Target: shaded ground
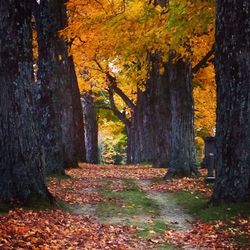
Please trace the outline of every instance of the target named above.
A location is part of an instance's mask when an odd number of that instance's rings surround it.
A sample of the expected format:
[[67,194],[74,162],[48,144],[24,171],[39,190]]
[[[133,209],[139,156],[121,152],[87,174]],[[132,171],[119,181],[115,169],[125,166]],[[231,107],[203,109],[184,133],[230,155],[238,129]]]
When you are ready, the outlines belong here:
[[249,203],[236,204],[212,208],[207,206],[208,198],[211,193],[211,187],[204,184],[203,178],[184,178],[167,182],[161,181],[165,173],[165,169],[155,169],[148,166],[99,166],[84,164],[78,169],[72,169],[67,172],[69,178],[50,178],[48,182],[50,191],[58,198],[61,209],[46,210],[38,211],[23,209],[16,209],[5,215],[0,216],[0,249],[70,249],[178,249],[250,249],[250,224],[249,215],[250,207]]

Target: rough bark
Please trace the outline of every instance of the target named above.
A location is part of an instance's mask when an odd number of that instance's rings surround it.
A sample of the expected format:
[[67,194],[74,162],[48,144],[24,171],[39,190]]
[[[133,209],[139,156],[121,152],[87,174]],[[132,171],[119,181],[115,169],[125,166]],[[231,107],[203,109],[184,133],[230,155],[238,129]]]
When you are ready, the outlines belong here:
[[77,162],[86,162],[86,154],[84,132],[84,126],[82,105],[81,100],[80,93],[78,85],[77,78],[75,71],[73,59],[72,57],[67,55],[67,50],[65,50],[67,60],[66,58],[67,63],[66,64],[68,68],[68,73],[65,75],[69,77],[65,85],[69,85],[70,89],[69,94],[69,98],[65,99],[64,111],[63,114],[73,114],[72,115],[70,120],[66,115],[63,115],[61,122],[63,129],[63,143],[65,152],[65,156],[68,159],[64,162],[66,167],[78,166]]
[[63,173],[65,167],[71,167],[78,166],[78,160],[85,160],[84,135],[80,96],[75,73],[72,57],[68,56],[66,42],[58,36],[58,31],[64,28],[67,21],[64,1],[55,0],[51,1],[45,0],[41,0],[39,5],[36,6],[36,20],[38,35],[39,53],[38,78],[41,82],[41,99],[40,103],[42,124],[43,144],[45,149],[47,172]]
[[58,39],[56,32],[63,26],[58,25],[60,18],[58,16],[58,7],[53,0],[50,5],[47,1],[41,1],[39,5],[37,5],[35,10],[36,18],[36,24],[38,36],[38,50],[39,54],[38,63],[38,83],[40,87],[39,112],[40,116],[40,129],[42,141],[42,145],[44,149],[45,155],[46,172],[51,173],[64,174],[64,158],[62,136],[62,129],[60,124],[62,104],[62,98],[60,90],[63,86],[63,84],[60,80],[60,73],[59,68],[60,60],[59,56]]
[[150,162],[157,167],[168,167],[168,162],[170,146],[170,107],[169,102],[170,98],[169,87],[166,71],[162,76],[159,71],[160,67],[160,55],[149,55],[149,61],[153,64],[150,72],[148,81],[146,83],[146,88],[144,92],[138,90],[137,104],[132,117],[132,125],[134,141],[135,145],[132,159],[135,163],[146,162]]
[[[155,167],[169,167],[168,173],[165,178],[176,176],[189,176],[192,172],[198,174],[195,164],[194,137],[194,117],[192,89],[192,79],[191,64],[182,60],[174,62],[174,54],[171,55],[172,58],[166,63],[162,63],[160,53],[149,54],[149,60],[152,65],[149,79],[146,84],[146,90],[143,92],[139,90],[136,106],[132,115],[132,125],[129,131],[129,155],[130,163],[152,162]],[[163,74],[160,73],[160,67],[164,66],[165,70]]]
[[128,141],[129,145],[128,154],[129,162],[132,163],[153,162],[154,158],[154,153],[153,134],[152,119],[149,99],[148,97],[148,93],[138,90],[137,103],[136,108],[135,106],[134,111],[132,114],[132,121],[130,129],[129,127],[129,132]]
[[166,71],[169,86],[170,100],[167,96],[167,101],[169,102],[171,114],[170,139],[169,169],[169,170],[165,178],[168,178],[174,176],[188,176],[193,173],[197,174],[198,172],[195,166],[195,159],[194,136],[194,106],[192,92],[193,91],[192,80],[191,63],[180,60],[174,63],[170,61],[167,66]]
[[82,102],[83,110],[84,124],[85,138],[86,158],[86,162],[96,164],[98,163],[98,127],[96,109],[94,103],[93,96],[92,98],[91,93],[87,93],[82,95]]
[[230,1],[217,1],[216,41],[215,44],[215,57],[217,92],[217,118],[216,131],[217,149],[216,170],[217,173],[212,202],[227,202],[245,200],[249,194],[249,187],[250,165],[249,156],[250,146],[249,142],[250,138],[250,126],[249,128],[250,114],[250,52],[250,24],[249,20],[250,6],[250,2],[246,0],[234,0]]
[[164,65],[165,69],[164,73],[160,75],[161,59],[159,54],[151,55],[150,58],[152,64],[152,68],[149,81],[149,86],[151,93],[151,100],[150,102],[152,111],[153,133],[155,155],[154,162],[154,166],[161,167],[165,167],[169,166],[170,150],[170,142],[171,132],[170,134],[171,126],[171,115],[170,92],[170,87],[168,75],[169,73],[166,65]]
[[46,187],[44,180],[44,172],[38,136],[38,127],[33,115],[34,111],[32,95],[32,83],[33,71],[31,18],[31,10],[30,1],[7,0],[1,2],[0,7],[0,90],[0,200],[10,202],[15,200],[26,202],[33,198],[51,200],[51,197]]

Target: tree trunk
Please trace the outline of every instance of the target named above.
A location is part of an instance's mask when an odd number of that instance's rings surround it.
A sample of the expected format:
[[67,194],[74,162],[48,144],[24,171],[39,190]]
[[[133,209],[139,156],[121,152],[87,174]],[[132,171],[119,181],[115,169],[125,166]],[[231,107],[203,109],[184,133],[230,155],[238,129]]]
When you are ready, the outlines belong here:
[[34,111],[32,91],[33,66],[31,20],[31,10],[30,1],[7,0],[1,2],[0,9],[0,83],[0,179],[0,200],[8,202],[17,200],[27,202],[31,199],[37,198],[40,199],[52,200],[44,181],[44,173],[38,135],[38,127],[33,115]]
[[76,153],[77,159],[80,162],[85,162],[86,160],[85,136],[84,123],[83,116],[83,112],[80,93],[76,74],[73,59],[72,57],[69,57],[69,66],[71,70],[70,76],[71,76],[70,80],[72,87],[72,105],[73,109],[74,125],[74,137],[73,142],[75,146]]
[[160,72],[161,62],[161,58],[159,54],[153,55],[151,53],[150,58],[152,65],[152,69],[150,73],[150,78],[148,82],[148,88],[150,91],[150,100],[149,102],[151,106],[152,121],[154,146],[155,155],[153,164],[157,167],[165,167],[169,166],[170,148],[170,142],[171,132],[170,134],[171,126],[171,116],[170,93],[170,86],[169,82],[167,68],[162,75]]
[[192,93],[193,89],[192,80],[191,63],[185,62],[182,59],[174,63],[169,62],[166,67],[167,80],[169,85],[169,96],[167,96],[167,102],[169,102],[171,115],[171,124],[169,132],[170,132],[169,138],[170,138],[169,170],[166,176],[166,178],[174,176],[190,176],[193,171],[196,175],[198,172],[195,166],[195,159],[194,136],[194,105]]
[[129,129],[128,143],[129,145],[129,155],[130,163],[141,163],[146,162],[151,163],[154,159],[154,155],[153,128],[151,110],[150,101],[148,97],[148,91],[143,92],[140,90],[138,90],[137,99],[137,104],[132,115],[132,123]]
[[38,51],[39,55],[38,60],[38,78],[40,86],[39,115],[40,113],[40,128],[42,141],[42,145],[44,148],[45,156],[46,172],[49,173],[64,174],[64,152],[62,138],[62,130],[60,122],[61,118],[62,102],[63,98],[61,95],[61,90],[64,86],[62,80],[59,65],[62,58],[59,58],[60,52],[59,44],[61,45],[56,33],[62,27],[59,23],[60,19],[58,16],[59,11],[58,6],[53,0],[50,4],[46,0],[42,0],[36,9],[36,22],[38,37]]
[[78,161],[82,162],[86,161],[85,140],[84,135],[84,130],[83,113],[78,84],[77,79],[75,72],[73,58],[68,56],[67,51],[66,45],[64,41],[62,41],[64,44],[65,63],[64,67],[65,73],[64,72],[65,79],[65,83],[63,83],[65,87],[61,89],[63,98],[64,99],[61,122],[63,139],[64,153],[64,157],[65,167],[74,167],[78,166]]
[[249,124],[250,118],[250,45],[250,24],[249,20],[250,6],[250,2],[246,0],[234,0],[229,2],[223,1],[217,1],[217,16],[216,29],[215,58],[217,90],[217,119],[216,130],[217,150],[216,169],[217,175],[212,200],[214,203],[219,202],[227,202],[245,200],[249,194],[250,161],[249,160],[250,146],[249,142],[250,138],[250,128]]
[[85,160],[84,135],[80,96],[74,69],[72,57],[68,56],[66,42],[58,36],[58,31],[65,27],[67,19],[64,1],[55,0],[51,1],[45,0],[41,0],[36,10],[36,20],[38,32],[39,55],[38,78],[41,82],[41,100],[40,104],[43,123],[42,130],[44,140],[43,142],[46,152],[46,163],[48,172],[63,173],[65,167],[71,167],[78,166],[78,160]]
[[90,93],[87,93],[82,95],[82,103],[83,109],[85,137],[86,158],[86,162],[94,164],[98,164],[98,128],[96,111],[93,98]]

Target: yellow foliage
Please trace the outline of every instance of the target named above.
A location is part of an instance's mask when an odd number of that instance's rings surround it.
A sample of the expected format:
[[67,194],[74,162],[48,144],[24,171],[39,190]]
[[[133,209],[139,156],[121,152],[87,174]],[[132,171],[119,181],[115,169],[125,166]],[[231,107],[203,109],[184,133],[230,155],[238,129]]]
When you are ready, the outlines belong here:
[[198,135],[204,138],[206,136],[213,136],[215,127],[216,117],[216,88],[215,83],[214,68],[211,63],[207,68],[201,69],[195,77],[195,80],[200,84],[194,89],[195,111],[195,127]]
[[[114,0],[110,1],[104,0],[69,0],[67,5],[69,18],[68,27],[60,33],[71,43],[70,53],[74,56],[80,89],[85,92],[90,90],[99,92],[107,88],[108,81],[106,77],[107,71],[116,77],[119,86],[135,103],[137,88],[144,89],[144,84],[148,77],[150,66],[147,54],[156,52],[161,54],[163,62],[168,61],[168,52],[174,50],[181,57],[191,61],[194,67],[211,48],[214,42],[214,27],[215,5],[213,0],[170,0],[168,6],[164,7],[151,5],[148,0]],[[194,81],[198,86],[194,89],[195,109],[195,125],[197,133],[203,136],[212,134],[215,123],[215,93],[214,70],[210,64],[208,67],[199,71],[194,77]],[[120,108],[126,106],[119,97],[114,97]],[[97,61],[101,66],[101,70],[96,63]],[[163,73],[163,67],[160,72]]]

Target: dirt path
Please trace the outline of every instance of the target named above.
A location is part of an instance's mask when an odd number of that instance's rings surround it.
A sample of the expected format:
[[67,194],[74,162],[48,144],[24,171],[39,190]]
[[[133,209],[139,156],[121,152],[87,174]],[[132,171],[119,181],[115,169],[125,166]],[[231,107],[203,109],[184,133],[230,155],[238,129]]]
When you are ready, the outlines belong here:
[[[93,216],[97,218],[98,222],[106,224],[129,224],[146,223],[150,223],[154,220],[159,220],[164,221],[169,228],[181,231],[186,231],[192,228],[191,227],[190,222],[194,219],[186,213],[184,209],[174,202],[171,198],[171,194],[164,192],[150,191],[146,191],[146,195],[149,199],[154,201],[159,211],[159,215],[145,215],[145,214],[133,216],[118,215],[113,215],[106,217],[102,217],[98,216],[97,211],[97,204],[89,204],[75,205],[70,208],[71,212],[77,214],[88,216]],[[136,180],[135,184],[144,190],[148,190],[147,187],[151,184],[151,180]],[[98,188],[84,188],[80,191],[83,193],[86,191],[98,191]],[[117,181],[116,179],[111,181]]]
[[[147,191],[147,197],[155,202],[159,208],[160,214],[160,219],[167,223],[169,226],[180,231],[186,231],[192,228],[190,224],[193,220],[193,219],[184,209],[174,202],[171,198],[171,194],[167,193],[168,192]],[[137,183],[142,189],[146,190],[148,185],[152,184],[150,180],[138,180]]]

